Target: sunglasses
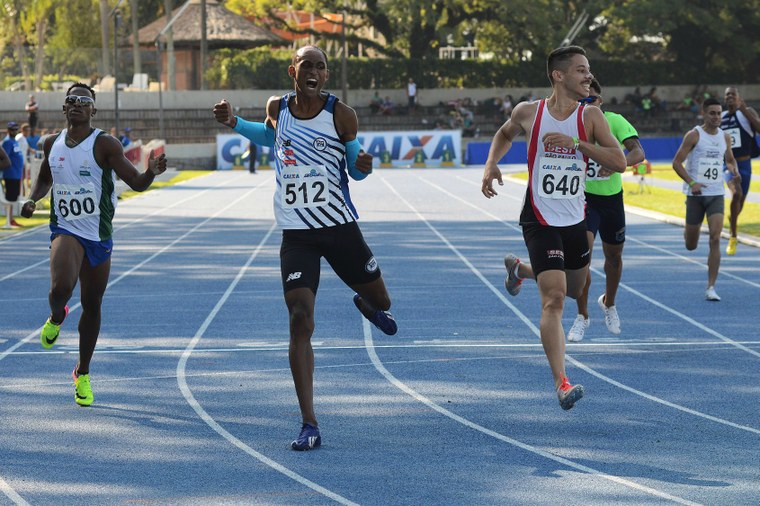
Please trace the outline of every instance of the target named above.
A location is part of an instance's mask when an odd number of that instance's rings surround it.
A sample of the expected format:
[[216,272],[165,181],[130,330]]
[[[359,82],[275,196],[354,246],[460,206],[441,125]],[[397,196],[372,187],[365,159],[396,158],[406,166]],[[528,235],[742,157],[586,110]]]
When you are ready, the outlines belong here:
[[65,97],[65,104],[70,105],[80,105],[84,107],[94,105],[95,102],[93,98],[85,96],[73,95],[69,95]]
[[587,103],[590,104],[596,101],[601,98],[600,96],[590,95],[589,96],[579,100],[579,102],[583,103]]

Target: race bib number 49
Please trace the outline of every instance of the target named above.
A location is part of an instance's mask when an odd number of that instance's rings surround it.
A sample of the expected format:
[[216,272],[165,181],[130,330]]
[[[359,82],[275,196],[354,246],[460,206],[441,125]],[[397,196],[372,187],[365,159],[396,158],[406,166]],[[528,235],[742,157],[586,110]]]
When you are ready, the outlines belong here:
[[584,189],[583,180],[585,168],[580,160],[542,157],[539,161],[539,179],[538,192],[541,197],[552,199],[571,199],[578,198]]
[[78,185],[56,184],[53,189],[56,209],[59,216],[68,221],[91,217],[100,215],[100,209],[96,199],[95,187],[93,183]]
[[327,170],[324,166],[288,166],[283,169],[281,174],[283,183],[281,195],[281,202],[284,208],[289,209],[321,207],[329,204],[330,194],[328,185]]
[[723,164],[723,160],[718,158],[703,158],[699,160],[696,178],[697,183],[708,185],[717,182],[722,172]]

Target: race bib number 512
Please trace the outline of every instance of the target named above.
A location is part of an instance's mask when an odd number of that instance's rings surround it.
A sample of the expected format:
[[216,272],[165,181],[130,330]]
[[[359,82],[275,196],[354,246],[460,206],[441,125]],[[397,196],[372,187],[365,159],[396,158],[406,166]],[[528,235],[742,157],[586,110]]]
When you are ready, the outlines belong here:
[[324,166],[288,166],[282,170],[281,178],[283,182],[281,196],[281,202],[284,208],[289,209],[321,207],[327,205],[331,199],[328,185],[327,170]]
[[539,179],[538,192],[541,197],[552,199],[570,199],[577,198],[584,189],[583,180],[585,168],[578,159],[566,159],[542,157],[539,161]]

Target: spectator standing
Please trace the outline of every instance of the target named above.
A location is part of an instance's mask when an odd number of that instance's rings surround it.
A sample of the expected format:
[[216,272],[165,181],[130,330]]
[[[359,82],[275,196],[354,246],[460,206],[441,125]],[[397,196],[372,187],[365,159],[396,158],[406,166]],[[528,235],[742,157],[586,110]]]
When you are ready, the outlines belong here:
[[743,209],[744,203],[749,192],[752,173],[752,158],[760,155],[760,149],[757,144],[756,135],[760,128],[760,118],[755,110],[747,105],[741,97],[737,88],[732,86],[726,88],[724,98],[727,110],[722,111],[721,128],[730,135],[732,152],[736,161],[741,181],[739,185],[729,183],[733,178],[733,174],[726,169],[724,177],[732,194],[729,213],[730,236],[726,251],[727,255],[735,255],[737,246],[738,218]]
[[412,77],[410,77],[407,84],[407,91],[406,91],[408,99],[408,110],[410,114],[415,112],[417,104],[417,86]]
[[18,144],[24,160],[24,164],[21,189],[22,195],[26,195],[28,190],[27,186],[30,176],[29,170],[31,157],[31,150],[27,139],[30,134],[31,129],[29,123],[24,123],[21,127],[21,131],[17,134],[15,138]]
[[[9,202],[14,202],[18,199],[21,189],[21,183],[24,173],[24,157],[16,138],[19,131],[19,125],[12,121],[7,124],[7,134],[2,143],[2,148],[6,152],[11,163],[10,167],[3,171],[3,179],[5,195],[5,199]],[[16,227],[20,226],[13,218],[13,210],[12,207],[8,209],[11,226]]]
[[124,135],[122,135],[119,139],[121,142],[123,147],[126,147],[132,143],[131,134],[132,129],[130,127],[126,127],[124,130]]
[[38,123],[38,112],[39,108],[38,104],[35,99],[34,95],[30,94],[29,97],[29,101],[25,104],[25,109],[28,114],[27,122],[29,123],[32,133],[36,131]]
[[370,101],[369,106],[372,113],[375,114],[379,113],[383,104],[383,98],[379,95],[379,91],[376,90],[373,96]]
[[722,175],[724,164],[732,176],[732,184],[739,185],[740,177],[731,147],[731,136],[721,129],[722,106],[716,98],[706,98],[702,105],[703,123],[686,133],[673,161],[673,169],[684,180],[683,191],[686,195],[686,208],[684,238],[686,250],[691,251],[697,248],[703,221],[706,215],[709,233],[708,278],[705,299],[709,301],[721,301],[714,287],[718,273],[721,259],[720,240],[724,219],[724,181]]

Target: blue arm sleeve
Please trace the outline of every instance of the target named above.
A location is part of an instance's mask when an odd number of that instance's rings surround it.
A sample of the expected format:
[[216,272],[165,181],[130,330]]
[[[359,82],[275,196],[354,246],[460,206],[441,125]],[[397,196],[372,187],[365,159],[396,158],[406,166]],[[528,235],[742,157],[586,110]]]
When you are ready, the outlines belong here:
[[354,180],[360,181],[367,177],[368,173],[362,172],[356,168],[356,160],[362,148],[358,140],[354,139],[346,143],[346,157],[348,173]]
[[275,130],[261,122],[251,122],[236,116],[237,122],[233,130],[239,133],[254,143],[262,146],[273,147],[275,142]]

